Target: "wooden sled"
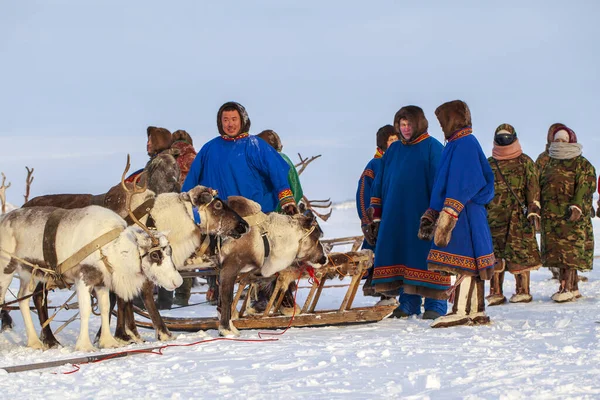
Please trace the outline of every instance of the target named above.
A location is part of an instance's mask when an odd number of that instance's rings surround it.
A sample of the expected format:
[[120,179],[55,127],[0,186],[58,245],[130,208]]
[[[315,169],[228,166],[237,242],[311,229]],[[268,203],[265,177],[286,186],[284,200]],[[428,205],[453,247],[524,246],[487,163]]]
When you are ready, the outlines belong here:
[[[250,316],[245,314],[251,296],[247,295],[239,308],[240,299],[245,288],[249,287],[248,293],[254,289],[252,287],[268,279],[247,274],[238,277],[238,288],[234,297],[232,314],[238,318],[232,321],[237,329],[282,329],[288,327],[307,327],[356,324],[378,322],[390,315],[396,306],[393,305],[351,308],[361,282],[361,278],[373,263],[373,253],[369,250],[364,250],[359,252],[335,253],[328,254],[329,262],[325,267],[314,270],[314,278],[310,276],[308,272],[291,267],[280,273],[277,279],[275,289],[264,312],[260,315],[254,315]],[[284,298],[285,291],[290,282],[297,280],[299,274],[311,284],[309,292],[300,312],[293,317],[273,314],[271,310],[278,310]],[[351,281],[343,299],[338,309],[330,310],[315,310],[327,281],[336,278],[342,279],[346,277],[351,277]],[[218,329],[219,321],[217,317],[195,318],[184,318],[162,317],[168,328],[173,331],[193,331]],[[141,321],[136,319],[136,326],[152,329],[152,323],[148,321]],[[136,308],[136,313],[148,319],[148,314],[141,310]],[[205,276],[201,273],[185,273],[186,276]]]

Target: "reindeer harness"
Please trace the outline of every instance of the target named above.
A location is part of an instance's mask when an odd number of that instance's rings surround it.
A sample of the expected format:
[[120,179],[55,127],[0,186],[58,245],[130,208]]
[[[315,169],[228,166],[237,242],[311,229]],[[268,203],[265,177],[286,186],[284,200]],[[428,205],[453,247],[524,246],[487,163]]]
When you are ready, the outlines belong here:
[[263,241],[264,251],[264,257],[265,259],[269,257],[271,251],[271,247],[270,242],[268,236],[268,232],[265,227],[264,224],[267,218],[266,214],[260,211],[255,214],[244,217],[243,218],[249,225],[250,227],[257,226],[260,234]]
[[56,237],[59,224],[61,220],[69,210],[57,209],[51,213],[45,225],[43,239],[43,257],[50,270],[54,271],[49,280],[47,286],[56,286],[62,289],[69,286],[64,279],[64,274],[71,269],[76,266],[95,251],[100,250],[101,258],[109,272],[113,270],[105,256],[101,250],[102,247],[117,239],[123,231],[122,227],[116,228],[109,231],[90,242],[58,265],[56,250]]

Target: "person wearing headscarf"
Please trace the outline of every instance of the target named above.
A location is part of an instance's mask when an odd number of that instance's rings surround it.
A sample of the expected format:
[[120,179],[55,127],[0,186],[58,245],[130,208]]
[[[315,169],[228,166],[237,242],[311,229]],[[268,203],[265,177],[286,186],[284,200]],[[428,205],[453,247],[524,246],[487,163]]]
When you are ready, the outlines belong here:
[[596,170],[582,154],[582,145],[578,143],[575,131],[562,124],[554,127],[551,132],[553,140],[548,149],[549,159],[540,174],[541,204],[541,242],[542,246],[541,253],[544,267],[559,268],[559,287],[557,292],[553,294],[552,300],[560,303],[574,300],[581,297],[578,285],[578,272],[591,271],[593,263],[594,240],[592,223],[593,197],[596,187]]
[[535,235],[540,228],[540,201],[539,178],[535,164],[531,158],[522,152],[516,130],[509,124],[502,124],[495,130],[492,154],[488,161],[494,173],[494,199],[487,205],[488,219],[493,241],[496,260],[495,272],[490,283],[490,293],[487,297],[489,307],[507,302],[503,292],[503,285],[505,270],[513,274],[516,282],[516,292],[510,299],[511,303],[530,302],[532,298],[530,291],[530,271],[538,269],[541,265],[540,253]]

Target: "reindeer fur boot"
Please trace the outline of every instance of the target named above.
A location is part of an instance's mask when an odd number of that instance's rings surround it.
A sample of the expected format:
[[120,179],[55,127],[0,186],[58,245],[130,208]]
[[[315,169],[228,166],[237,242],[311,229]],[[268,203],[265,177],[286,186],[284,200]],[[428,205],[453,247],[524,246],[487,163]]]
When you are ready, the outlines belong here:
[[514,275],[516,283],[516,292],[510,299],[510,303],[528,303],[532,301],[532,297],[530,293],[530,271],[519,273]]
[[561,268],[559,278],[560,285],[558,291],[552,295],[551,299],[558,303],[562,303],[571,301],[575,300],[574,281],[574,276],[576,280],[577,274],[575,270]]
[[503,284],[505,272],[504,271],[500,272],[495,272],[491,279],[490,284],[490,294],[486,298],[488,301],[488,306],[494,306],[504,304],[507,300],[503,293]]
[[439,328],[463,325],[480,325],[489,323],[491,319],[485,314],[484,287],[484,281],[477,276],[464,276],[462,281],[455,290],[454,302],[452,311],[447,315],[436,319],[431,326],[433,328]]

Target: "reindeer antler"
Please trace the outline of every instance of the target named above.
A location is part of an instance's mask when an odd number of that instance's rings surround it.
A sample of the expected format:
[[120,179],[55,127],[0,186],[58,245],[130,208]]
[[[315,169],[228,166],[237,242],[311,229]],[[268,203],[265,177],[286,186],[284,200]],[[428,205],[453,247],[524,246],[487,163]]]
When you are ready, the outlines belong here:
[[300,159],[300,163],[293,165],[296,167],[294,168],[302,167],[297,171],[299,176],[306,168],[311,162],[322,156],[320,155],[314,156],[309,159],[307,158],[303,158],[299,152],[298,155]]
[[34,171],[34,168],[28,169],[30,168],[26,166],[27,173],[26,182],[26,192],[24,196],[24,202],[27,203],[29,198],[30,192],[31,183],[33,182],[34,178],[32,175]]
[[304,195],[302,199],[307,209],[309,209],[318,217],[324,221],[328,220],[332,213],[332,209],[330,209],[328,213],[324,214],[318,212],[314,208],[327,208],[331,207],[332,203],[330,199],[324,200],[310,200]]
[[146,232],[150,237],[154,246],[159,246],[159,241],[156,237],[146,225],[140,222],[138,218],[134,214],[131,209],[131,202],[133,195],[143,193],[147,190],[147,180],[144,184],[144,186],[140,187],[137,184],[141,177],[145,172],[143,172],[134,178],[133,183],[133,190],[129,190],[125,182],[125,177],[130,168],[130,156],[128,153],[126,167],[122,175],[121,182],[122,187],[126,194],[126,207],[128,214],[132,220]]
[[6,177],[4,173],[3,172],[1,173],[2,177],[2,183],[0,186],[0,194],[1,210],[3,215],[6,211],[6,189],[8,189],[11,185],[10,181],[7,186],[6,184],[5,186]]

